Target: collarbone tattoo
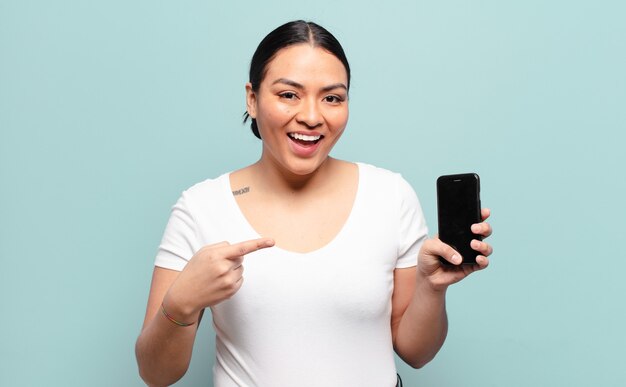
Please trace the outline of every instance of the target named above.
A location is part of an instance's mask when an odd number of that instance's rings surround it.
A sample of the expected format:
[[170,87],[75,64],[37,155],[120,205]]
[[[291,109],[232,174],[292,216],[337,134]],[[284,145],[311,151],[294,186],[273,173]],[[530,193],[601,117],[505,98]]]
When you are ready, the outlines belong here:
[[245,194],[249,192],[250,192],[250,188],[251,187],[247,186],[240,189],[233,191],[232,192],[233,196],[236,196]]

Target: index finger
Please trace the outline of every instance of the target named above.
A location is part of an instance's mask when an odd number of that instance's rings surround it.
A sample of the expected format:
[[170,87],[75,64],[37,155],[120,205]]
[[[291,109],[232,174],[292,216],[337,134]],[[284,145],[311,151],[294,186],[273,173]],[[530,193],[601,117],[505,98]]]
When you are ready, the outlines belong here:
[[258,250],[274,246],[275,242],[272,238],[258,238],[260,239],[249,240],[226,246],[222,249],[227,258],[233,258],[240,257]]

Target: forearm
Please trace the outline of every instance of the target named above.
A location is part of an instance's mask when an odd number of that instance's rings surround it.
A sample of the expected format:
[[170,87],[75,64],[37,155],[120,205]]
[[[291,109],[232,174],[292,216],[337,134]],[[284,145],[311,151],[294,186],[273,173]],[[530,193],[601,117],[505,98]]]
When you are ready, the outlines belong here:
[[[190,361],[198,324],[184,327],[179,326],[170,321],[159,311],[141,333],[136,343],[136,354],[140,376],[150,386],[169,386],[181,378],[187,371]],[[194,318],[193,314],[188,321],[197,321],[200,317],[196,312]]]
[[419,281],[412,298],[399,324],[394,342],[396,353],[408,364],[415,368],[420,368],[432,360],[444,343],[447,334],[448,324],[445,303],[445,290],[435,290],[425,281]]

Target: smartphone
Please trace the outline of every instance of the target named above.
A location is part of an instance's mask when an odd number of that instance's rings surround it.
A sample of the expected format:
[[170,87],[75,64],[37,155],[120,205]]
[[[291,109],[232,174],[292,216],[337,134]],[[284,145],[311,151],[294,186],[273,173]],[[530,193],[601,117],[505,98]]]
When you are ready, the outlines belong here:
[[[481,254],[470,247],[470,243],[472,239],[482,240],[482,236],[472,233],[471,228],[472,224],[481,222],[480,181],[478,174],[474,173],[458,174],[440,176],[437,180],[438,231],[440,240],[454,248],[463,258],[463,264],[476,264],[476,257]],[[440,258],[443,264],[450,264],[447,260]]]

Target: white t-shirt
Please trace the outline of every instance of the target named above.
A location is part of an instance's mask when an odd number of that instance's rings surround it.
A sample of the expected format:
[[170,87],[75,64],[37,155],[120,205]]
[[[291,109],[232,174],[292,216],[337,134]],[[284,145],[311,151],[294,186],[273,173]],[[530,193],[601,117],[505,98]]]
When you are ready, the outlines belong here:
[[[351,213],[338,235],[328,245],[309,253],[295,253],[275,247],[260,250],[244,257],[244,284],[233,297],[211,308],[216,336],[216,359],[213,372],[215,387],[246,386],[274,387],[339,386],[382,387],[395,386],[396,378],[390,324],[391,302],[394,269],[415,266],[419,249],[427,235],[427,229],[417,196],[408,183],[398,174],[358,162],[359,170],[358,189]],[[240,211],[230,187],[229,173],[216,178],[207,180],[186,190],[173,208],[156,259],[157,266],[181,271],[195,252],[205,245],[225,241],[234,243],[259,237]]]

